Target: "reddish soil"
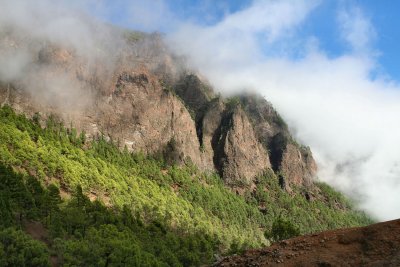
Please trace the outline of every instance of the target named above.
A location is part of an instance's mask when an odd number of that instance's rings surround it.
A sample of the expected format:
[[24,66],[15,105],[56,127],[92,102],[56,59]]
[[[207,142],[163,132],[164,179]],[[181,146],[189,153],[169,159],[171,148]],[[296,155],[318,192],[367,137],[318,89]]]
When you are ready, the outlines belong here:
[[48,233],[47,229],[45,228],[41,222],[31,221],[27,221],[25,222],[24,223],[24,230],[33,238],[40,241],[45,242],[43,243],[49,244]]
[[375,224],[365,227],[343,229],[328,231],[310,235],[302,236],[282,241],[271,246],[260,250],[250,250],[241,255],[224,258],[213,266],[294,266],[298,267],[303,266],[317,266],[321,267],[338,266],[400,266],[400,220],[396,220],[387,222]]

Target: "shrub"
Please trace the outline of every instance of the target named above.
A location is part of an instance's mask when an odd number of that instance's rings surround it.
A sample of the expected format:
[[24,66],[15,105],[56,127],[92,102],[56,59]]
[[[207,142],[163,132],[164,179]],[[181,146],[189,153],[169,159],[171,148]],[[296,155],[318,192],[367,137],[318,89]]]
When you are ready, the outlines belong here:
[[271,230],[265,232],[265,237],[270,240],[274,242],[291,238],[300,235],[300,231],[298,227],[288,220],[284,219],[280,215],[273,223]]

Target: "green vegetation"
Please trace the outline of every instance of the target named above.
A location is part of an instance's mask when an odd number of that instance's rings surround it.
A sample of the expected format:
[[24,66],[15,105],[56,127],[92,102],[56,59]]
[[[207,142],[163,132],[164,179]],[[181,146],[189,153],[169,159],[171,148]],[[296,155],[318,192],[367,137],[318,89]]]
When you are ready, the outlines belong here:
[[135,43],[140,40],[144,38],[145,34],[141,32],[134,31],[128,30],[126,30],[123,34],[123,36],[128,43]]
[[226,103],[227,110],[231,111],[235,109],[237,107],[241,105],[240,97],[236,96],[232,96],[234,97],[227,98],[225,103]]
[[50,266],[49,253],[47,247],[42,243],[33,239],[22,231],[10,228],[0,230],[0,266]]
[[70,199],[62,201],[57,187],[51,184],[46,189],[33,177],[16,174],[13,170],[0,164],[0,178],[1,186],[0,191],[2,196],[0,213],[8,220],[3,220],[0,229],[0,266],[49,266],[49,252],[47,247],[42,243],[33,239],[17,228],[24,228],[28,220],[35,220],[46,226],[52,255],[57,257],[60,262],[67,266],[195,266],[201,263],[209,263],[217,244],[209,237],[205,235],[193,234],[180,235],[165,226],[162,222],[154,220],[146,224],[126,206],[121,209],[108,209],[102,202],[97,200],[92,202],[84,195],[80,186],[75,189]]
[[265,232],[265,236],[272,241],[275,242],[291,238],[300,235],[300,231],[299,228],[289,221],[284,219],[280,216],[273,222],[273,224],[271,230]]
[[[0,108],[0,202],[1,228],[8,234],[23,226],[25,221],[40,221],[49,232],[49,251],[67,266],[129,265],[152,266],[195,266],[212,262],[214,253],[233,253],[249,247],[259,247],[267,243],[263,232],[273,227],[273,222],[278,215],[284,213],[289,221],[297,225],[301,233],[308,233],[327,229],[367,224],[371,222],[363,213],[354,211],[350,202],[326,185],[320,184],[321,197],[311,201],[306,200],[300,188],[290,195],[279,187],[278,179],[272,171],[258,178],[256,190],[248,190],[244,197],[237,195],[225,187],[218,175],[201,173],[195,166],[168,166],[160,157],[156,159],[139,154],[131,155],[126,148],[121,151],[112,141],[108,142],[100,136],[95,141],[87,142],[84,133],[79,134],[71,126],[68,130],[54,117],[48,117],[45,129],[39,125],[40,118],[27,119],[24,115],[17,115],[10,107]],[[7,251],[8,244],[4,245],[0,251]],[[47,250],[39,249],[44,256]],[[64,198],[60,198],[60,189]]]
[[364,213],[356,210],[351,202],[338,192],[334,191],[331,187],[326,184],[319,182],[315,184],[315,190],[321,192],[312,201],[307,199],[304,195],[306,193],[303,188],[292,188],[292,194],[284,193],[279,184],[279,179],[272,171],[268,171],[262,176],[258,178],[257,187],[253,194],[247,196],[247,201],[253,203],[266,206],[266,211],[268,220],[266,229],[271,229],[274,219],[282,215],[282,218],[288,220],[298,227],[301,234],[309,233],[358,225],[367,225],[374,222]]

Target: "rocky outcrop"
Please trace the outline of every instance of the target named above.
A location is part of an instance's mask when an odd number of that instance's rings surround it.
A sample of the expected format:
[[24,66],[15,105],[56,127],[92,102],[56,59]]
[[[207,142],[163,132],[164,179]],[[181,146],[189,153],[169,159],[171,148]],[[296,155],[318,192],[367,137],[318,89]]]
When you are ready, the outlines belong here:
[[212,166],[217,166],[217,163],[220,156],[217,152],[217,148],[221,133],[221,128],[220,128],[222,120],[224,114],[225,106],[223,102],[220,98],[216,98],[208,104],[208,108],[205,112],[201,121],[198,127],[198,132],[201,145],[200,146],[202,153],[206,155],[205,157],[208,161],[208,164]]
[[285,149],[283,154],[281,163],[280,170],[285,178],[286,177],[290,184],[298,186],[311,186],[317,170],[316,164],[312,156],[311,151],[308,147],[299,147],[293,144],[288,144]]
[[316,174],[317,170],[317,166],[314,160],[310,149],[298,144],[291,135],[286,124],[270,103],[260,96],[248,94],[240,97],[244,109],[250,118],[254,127],[254,130],[257,137],[269,153],[272,169],[279,174],[281,182],[281,186],[288,190],[292,185],[297,186],[304,186],[308,187],[312,185],[312,181]]
[[187,74],[189,75],[184,75],[175,83],[174,89],[177,94],[194,113],[200,118],[210,100],[214,98],[214,93],[209,85],[201,81],[197,75],[193,74]]
[[71,125],[81,131],[85,131],[89,138],[94,138],[99,135],[104,135],[118,143],[123,147],[126,146],[131,152],[142,152],[146,154],[164,154],[169,161],[179,163],[191,161],[203,170],[213,170],[213,166],[207,165],[200,150],[200,144],[197,138],[195,124],[184,105],[172,92],[163,89],[155,76],[144,70],[123,72],[118,75],[112,92],[109,96],[98,95],[95,102],[88,105],[85,109],[67,110],[50,105],[45,105],[34,100],[27,91],[14,88],[9,89],[9,84],[0,91],[0,101],[9,104],[19,111],[32,115],[37,112],[41,113],[44,120],[50,113],[63,119],[66,125]]
[[202,157],[200,151],[200,145],[196,134],[195,123],[191,118],[189,113],[182,102],[174,96],[172,92],[163,88],[156,77],[152,75],[145,70],[138,71],[124,72],[119,75],[114,86],[114,90],[105,103],[99,104],[98,109],[101,112],[96,116],[98,123],[103,130],[115,140],[121,140],[122,144],[127,146],[130,151],[137,152],[143,151],[147,154],[164,153],[166,157],[170,160],[180,163],[187,161],[191,161],[201,168],[205,167],[202,162]]
[[174,87],[175,91],[193,113],[193,116],[196,122],[196,128],[202,152],[209,166],[211,158],[214,166],[224,180],[226,184],[233,185],[243,185],[250,184],[254,178],[268,168],[270,168],[270,164],[267,152],[262,146],[255,135],[253,127],[250,122],[247,115],[243,110],[239,102],[232,105],[226,105],[220,97],[216,97],[210,86],[200,80],[200,78],[193,74],[189,74],[182,77]]
[[89,139],[99,135],[103,135],[133,152],[162,155],[171,163],[179,163],[192,162],[202,170],[217,171],[228,185],[234,186],[251,184],[256,176],[269,168],[280,174],[290,189],[290,185],[310,185],[316,168],[310,151],[296,144],[290,134],[286,125],[270,104],[262,98],[251,95],[247,95],[227,100],[217,96],[210,85],[197,75],[184,69],[180,63],[180,59],[169,53],[160,36],[131,33],[128,37],[125,45],[118,44],[121,49],[119,53],[109,53],[108,48],[100,46],[98,56],[87,57],[79,51],[57,44],[35,40],[28,41],[8,36],[6,41],[0,39],[0,52],[13,53],[19,49],[30,52],[29,63],[24,68],[22,73],[0,84],[0,103],[13,106],[17,111],[32,115],[39,112],[44,120],[50,114],[57,115],[68,125],[84,131]]
[[218,170],[226,183],[232,185],[243,183],[243,182],[249,184],[255,176],[261,173],[265,170],[270,167],[268,155],[265,150],[256,138],[253,128],[245,113],[239,105],[231,111],[227,111],[223,118],[219,129],[220,133],[219,139],[215,143],[216,158],[215,162]]

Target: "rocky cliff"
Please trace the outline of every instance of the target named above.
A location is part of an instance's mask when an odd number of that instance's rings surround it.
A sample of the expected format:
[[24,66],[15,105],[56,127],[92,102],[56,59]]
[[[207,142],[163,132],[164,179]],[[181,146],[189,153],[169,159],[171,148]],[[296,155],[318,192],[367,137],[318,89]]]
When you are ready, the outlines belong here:
[[18,111],[31,115],[40,114],[43,120],[51,114],[60,117],[66,124],[85,132],[88,138],[95,138],[99,135],[103,135],[131,151],[149,154],[163,155],[168,161],[180,164],[191,162],[204,171],[217,171],[228,186],[244,186],[251,185],[258,174],[270,169],[279,175],[282,187],[289,191],[292,186],[311,186],[316,172],[316,166],[309,148],[299,145],[291,135],[285,122],[266,100],[256,95],[246,94],[227,99],[216,94],[211,85],[197,74],[185,67],[184,60],[171,54],[163,43],[160,35],[148,35],[136,33],[115,32],[121,36],[118,53],[112,51],[106,47],[99,46],[92,56],[87,56],[77,49],[47,40],[22,38],[13,31],[9,31],[1,33],[0,46],[0,55],[19,55],[23,52],[27,56],[21,69],[10,76],[1,75],[0,94],[0,103],[10,105]]
[[287,125],[281,117],[265,99],[259,96],[246,94],[240,97],[241,102],[253,125],[256,136],[269,154],[272,169],[280,175],[283,187],[289,189],[291,185],[300,186],[310,186],[317,170],[316,164],[312,156],[311,150],[307,147],[299,144],[291,135]]

